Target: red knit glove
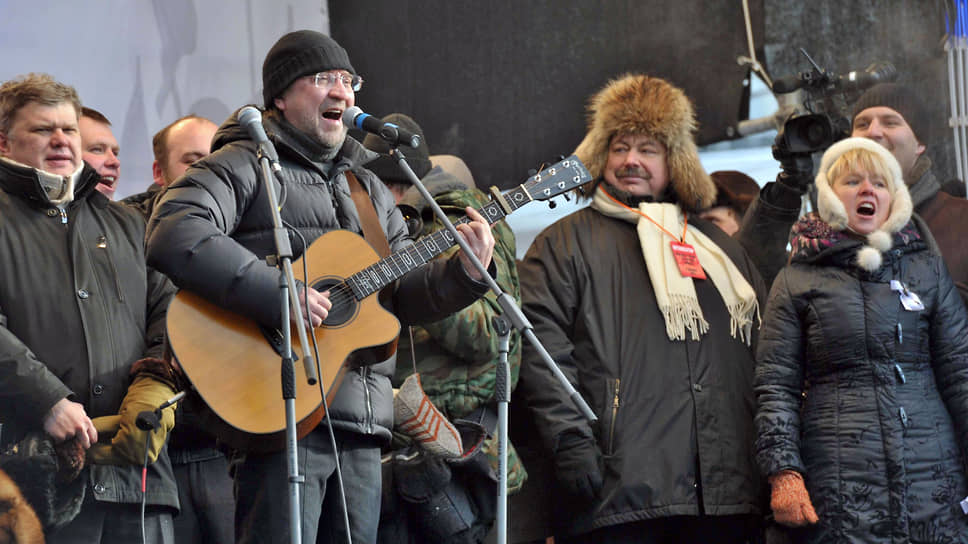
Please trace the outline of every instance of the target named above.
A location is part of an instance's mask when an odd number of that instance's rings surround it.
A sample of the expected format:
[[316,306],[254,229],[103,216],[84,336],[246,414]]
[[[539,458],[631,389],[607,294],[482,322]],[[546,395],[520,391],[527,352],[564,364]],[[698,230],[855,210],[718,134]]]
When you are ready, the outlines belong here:
[[818,517],[811,502],[802,477],[800,473],[790,470],[785,470],[769,477],[769,482],[772,488],[771,505],[776,522],[789,527],[799,527],[809,524],[814,524],[818,522]]

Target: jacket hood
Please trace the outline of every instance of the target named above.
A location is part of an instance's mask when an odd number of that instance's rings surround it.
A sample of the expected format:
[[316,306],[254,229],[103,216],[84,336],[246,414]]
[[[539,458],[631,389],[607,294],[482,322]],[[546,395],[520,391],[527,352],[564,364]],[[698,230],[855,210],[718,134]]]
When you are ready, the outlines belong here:
[[575,151],[595,180],[602,176],[607,159],[609,142],[615,134],[647,134],[655,138],[665,146],[671,187],[683,207],[693,210],[708,208],[715,201],[716,187],[700,163],[694,136],[697,126],[693,105],[683,91],[662,79],[638,74],[627,74],[611,81],[590,99],[587,109],[588,119],[588,133]]
[[819,217],[834,230],[842,231],[847,229],[848,215],[845,207],[833,190],[828,175],[830,169],[836,160],[849,150],[860,149],[868,151],[876,155],[886,164],[891,175],[890,187],[892,191],[891,212],[879,229],[867,235],[867,245],[857,253],[857,264],[868,271],[873,271],[880,267],[882,260],[882,253],[890,249],[893,243],[892,235],[899,232],[910,221],[913,208],[911,198],[903,177],[900,166],[891,153],[878,143],[866,138],[848,138],[835,143],[824,153],[815,182],[818,194],[817,203]]

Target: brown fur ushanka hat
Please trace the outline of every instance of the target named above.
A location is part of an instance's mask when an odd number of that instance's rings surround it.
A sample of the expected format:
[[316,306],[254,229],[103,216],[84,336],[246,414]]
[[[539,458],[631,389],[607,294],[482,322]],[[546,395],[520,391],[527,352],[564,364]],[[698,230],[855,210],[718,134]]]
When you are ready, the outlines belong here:
[[697,124],[692,103],[682,90],[662,79],[639,74],[627,74],[611,81],[590,99],[588,107],[588,133],[575,151],[595,180],[601,177],[607,160],[609,142],[615,134],[650,134],[666,147],[670,184],[683,208],[690,210],[705,209],[712,205],[716,196],[716,187],[700,163],[694,136]]

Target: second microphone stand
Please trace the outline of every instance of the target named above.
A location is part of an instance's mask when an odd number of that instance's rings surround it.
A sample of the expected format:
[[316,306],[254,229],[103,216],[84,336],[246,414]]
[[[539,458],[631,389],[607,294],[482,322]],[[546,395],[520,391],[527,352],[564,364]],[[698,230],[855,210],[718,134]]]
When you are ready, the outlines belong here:
[[[589,422],[597,422],[597,417],[578,392],[569,381],[534,334],[532,326],[511,296],[504,292],[473,252],[467,243],[458,233],[454,225],[407,163],[404,154],[391,142],[389,155],[396,159],[398,166],[421,195],[473,265],[489,288],[495,295],[504,315],[520,333],[522,337],[527,339],[567,392],[571,399]],[[506,493],[501,493],[502,489],[506,490],[506,448],[499,448],[499,467],[503,467],[499,476],[499,501],[497,512],[498,544],[506,544],[507,523],[506,514]],[[506,444],[507,428],[501,429],[499,424],[499,442]],[[507,419],[505,414],[503,425],[506,427]]]

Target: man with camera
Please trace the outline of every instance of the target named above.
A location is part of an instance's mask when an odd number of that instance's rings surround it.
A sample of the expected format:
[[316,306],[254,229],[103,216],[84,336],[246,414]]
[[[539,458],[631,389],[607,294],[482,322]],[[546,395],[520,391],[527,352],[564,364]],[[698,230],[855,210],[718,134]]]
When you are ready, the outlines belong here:
[[[868,138],[876,141],[892,152],[901,165],[905,180],[911,191],[915,214],[913,218],[928,241],[939,250],[963,298],[968,303],[968,247],[961,242],[968,230],[959,219],[968,214],[968,201],[950,196],[940,190],[940,184],[933,172],[930,158],[924,154],[927,122],[923,107],[916,95],[909,88],[893,83],[879,83],[866,91],[855,103],[851,117],[851,136]],[[768,183],[750,207],[737,237],[757,266],[765,282],[769,285],[786,262],[786,248],[789,231],[800,212],[802,196],[813,181],[812,151],[803,151],[792,146],[786,125],[779,133],[773,149],[774,157],[781,163],[781,171],[775,183]]]
[[933,170],[930,158],[924,154],[928,123],[922,103],[910,88],[897,84],[885,83],[874,86],[862,95],[855,105],[852,121],[852,136],[872,139],[891,151],[901,165],[905,181],[909,188],[915,213],[923,219],[935,240],[947,267],[958,288],[963,300],[968,304],[968,246],[963,242],[968,230],[964,219],[968,214],[968,200],[954,197],[940,190],[941,185]]

